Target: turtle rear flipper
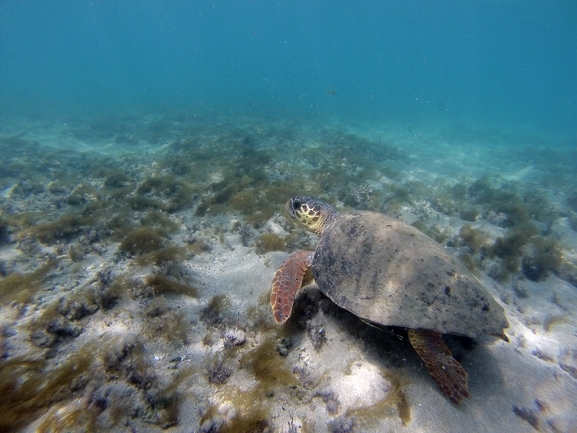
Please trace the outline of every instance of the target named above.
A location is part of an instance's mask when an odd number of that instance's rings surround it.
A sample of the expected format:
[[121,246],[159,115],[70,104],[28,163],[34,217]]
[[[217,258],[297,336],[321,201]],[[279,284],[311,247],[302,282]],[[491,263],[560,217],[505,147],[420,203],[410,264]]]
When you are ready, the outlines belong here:
[[296,252],[285,260],[275,274],[272,284],[270,300],[274,318],[277,323],[282,324],[290,317],[296,293],[301,287],[306,273],[312,263],[314,252],[301,250]]
[[456,404],[460,404],[463,399],[469,397],[468,387],[467,383],[468,379],[467,373],[462,367],[453,357],[450,350],[443,340],[441,334],[434,331],[418,329],[408,329],[408,334],[411,344],[423,361],[432,377],[447,397]]

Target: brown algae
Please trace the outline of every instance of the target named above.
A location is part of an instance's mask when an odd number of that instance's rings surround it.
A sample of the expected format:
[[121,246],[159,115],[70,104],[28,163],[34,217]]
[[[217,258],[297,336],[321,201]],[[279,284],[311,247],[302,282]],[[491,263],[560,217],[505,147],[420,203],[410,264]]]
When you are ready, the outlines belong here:
[[30,301],[33,296],[42,288],[42,284],[48,273],[58,265],[58,260],[49,260],[48,262],[33,272],[26,274],[13,273],[0,280],[0,304],[5,304],[11,302],[15,302],[21,304],[25,304]]
[[49,407],[55,403],[65,400],[71,397],[79,383],[88,378],[89,368],[93,361],[93,357],[90,351],[80,350],[58,364],[54,364],[44,359],[28,359],[16,358],[0,361],[0,394],[4,397],[0,398],[0,412],[2,416],[0,420],[0,430],[9,431],[29,420],[32,414]]
[[276,347],[277,333],[273,332],[263,336],[264,340],[255,348],[242,355],[239,362],[240,368],[245,370],[253,376],[256,382],[254,386],[248,390],[240,390],[234,386],[224,385],[217,395],[218,402],[216,401],[205,410],[200,423],[202,431],[208,431],[212,428],[220,432],[261,432],[270,431],[272,421],[270,411],[275,399],[275,392],[287,392],[292,395],[295,389],[299,388],[300,384],[285,359],[280,356]]

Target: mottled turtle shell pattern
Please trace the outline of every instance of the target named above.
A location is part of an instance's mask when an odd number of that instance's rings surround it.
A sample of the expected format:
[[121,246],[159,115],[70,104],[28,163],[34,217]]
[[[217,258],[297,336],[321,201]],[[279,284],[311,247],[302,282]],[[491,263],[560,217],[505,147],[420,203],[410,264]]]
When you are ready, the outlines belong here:
[[482,334],[488,334],[504,338],[503,329],[509,326],[502,308],[471,273],[441,246],[419,230],[403,222],[379,213],[356,211],[339,215],[325,227],[313,258],[312,267],[313,276],[321,291],[337,304],[362,318],[382,325],[431,330],[444,334],[463,335],[474,338]]

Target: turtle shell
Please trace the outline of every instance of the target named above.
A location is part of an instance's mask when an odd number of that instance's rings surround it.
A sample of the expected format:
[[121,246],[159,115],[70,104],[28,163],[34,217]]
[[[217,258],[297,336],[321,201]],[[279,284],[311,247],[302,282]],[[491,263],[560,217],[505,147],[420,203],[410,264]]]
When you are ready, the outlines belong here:
[[508,324],[502,308],[467,269],[441,246],[419,230],[403,222],[378,213],[361,211],[342,214],[324,230],[315,252],[312,267],[313,276],[321,291],[339,306],[364,319],[383,325],[425,329],[475,338],[482,334],[502,336]]

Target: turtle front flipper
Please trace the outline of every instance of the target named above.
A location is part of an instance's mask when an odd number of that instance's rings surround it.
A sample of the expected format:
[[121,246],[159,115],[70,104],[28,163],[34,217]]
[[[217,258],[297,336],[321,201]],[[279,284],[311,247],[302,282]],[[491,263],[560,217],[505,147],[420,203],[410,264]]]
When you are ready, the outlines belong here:
[[282,324],[290,317],[296,293],[302,285],[305,274],[310,267],[312,263],[314,252],[301,250],[295,253],[286,259],[277,271],[273,279],[271,291],[270,300],[274,318],[277,323]]
[[462,367],[453,357],[450,350],[443,340],[440,333],[428,330],[416,329],[408,329],[408,334],[410,342],[425,364],[429,372],[435,381],[449,399],[456,404],[460,404],[463,399],[469,397],[468,387],[467,383],[468,379],[467,373]]

